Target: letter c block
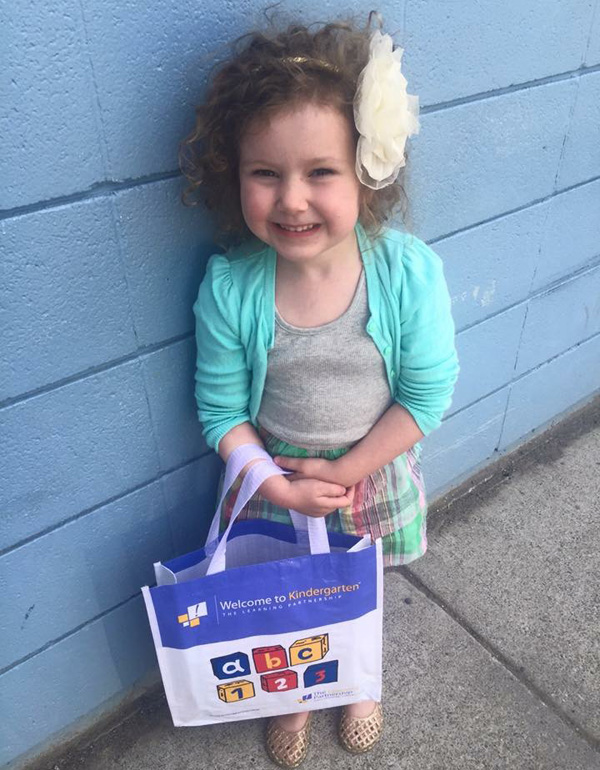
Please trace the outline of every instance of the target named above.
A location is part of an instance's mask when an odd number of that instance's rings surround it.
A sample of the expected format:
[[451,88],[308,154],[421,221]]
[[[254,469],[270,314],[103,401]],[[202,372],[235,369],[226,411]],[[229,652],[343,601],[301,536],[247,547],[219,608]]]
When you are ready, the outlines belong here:
[[231,654],[211,659],[211,665],[215,676],[219,679],[228,679],[250,675],[251,671],[248,655],[241,652],[236,652]]
[[286,652],[284,648],[280,645],[252,649],[252,655],[256,672],[261,673],[287,668],[288,664]]
[[314,637],[298,640],[291,645],[290,650],[290,665],[299,665],[310,662],[321,660],[327,653],[329,649],[329,641],[328,634],[324,634]]

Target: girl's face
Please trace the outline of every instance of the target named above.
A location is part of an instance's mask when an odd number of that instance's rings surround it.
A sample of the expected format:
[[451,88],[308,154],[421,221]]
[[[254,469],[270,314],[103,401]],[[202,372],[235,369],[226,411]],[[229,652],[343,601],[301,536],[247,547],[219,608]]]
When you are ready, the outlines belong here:
[[344,257],[355,258],[357,250],[354,228],[359,216],[360,185],[355,172],[355,145],[348,119],[334,108],[309,103],[276,114],[268,120],[251,125],[242,138],[240,146],[240,185],[242,212],[249,229],[260,239],[273,247],[282,259],[301,264],[325,265]]

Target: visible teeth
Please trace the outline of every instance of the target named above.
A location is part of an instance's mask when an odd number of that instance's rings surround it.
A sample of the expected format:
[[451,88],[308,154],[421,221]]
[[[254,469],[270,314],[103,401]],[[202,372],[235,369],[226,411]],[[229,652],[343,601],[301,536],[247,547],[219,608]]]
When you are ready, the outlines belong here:
[[314,229],[313,228],[317,226],[313,224],[309,225],[296,227],[288,226],[282,224],[278,224],[282,229],[293,232],[301,232]]

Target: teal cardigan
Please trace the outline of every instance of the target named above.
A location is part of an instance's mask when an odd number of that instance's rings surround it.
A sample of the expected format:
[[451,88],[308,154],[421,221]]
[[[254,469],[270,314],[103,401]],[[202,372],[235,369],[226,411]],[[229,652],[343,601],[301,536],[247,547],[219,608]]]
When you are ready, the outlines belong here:
[[[439,425],[443,414],[449,406],[458,371],[449,296],[440,259],[425,243],[414,236],[389,229],[372,241],[361,226],[357,225],[356,232],[365,274],[370,314],[366,329],[384,360],[391,394],[395,400],[410,412],[423,433],[427,434]],[[199,416],[208,445],[216,450],[222,437],[235,426],[247,421],[256,426],[266,377],[268,354],[274,343],[276,252],[264,243],[254,240],[224,254],[210,257],[195,305],[197,352],[196,383],[195,392]]]

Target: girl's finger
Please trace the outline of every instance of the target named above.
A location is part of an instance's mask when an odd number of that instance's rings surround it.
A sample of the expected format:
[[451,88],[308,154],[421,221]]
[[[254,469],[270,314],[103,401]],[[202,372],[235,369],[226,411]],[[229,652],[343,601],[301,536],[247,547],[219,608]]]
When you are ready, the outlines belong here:
[[279,466],[286,469],[295,470],[297,469],[297,458],[293,458],[282,456],[273,456],[273,461]]

